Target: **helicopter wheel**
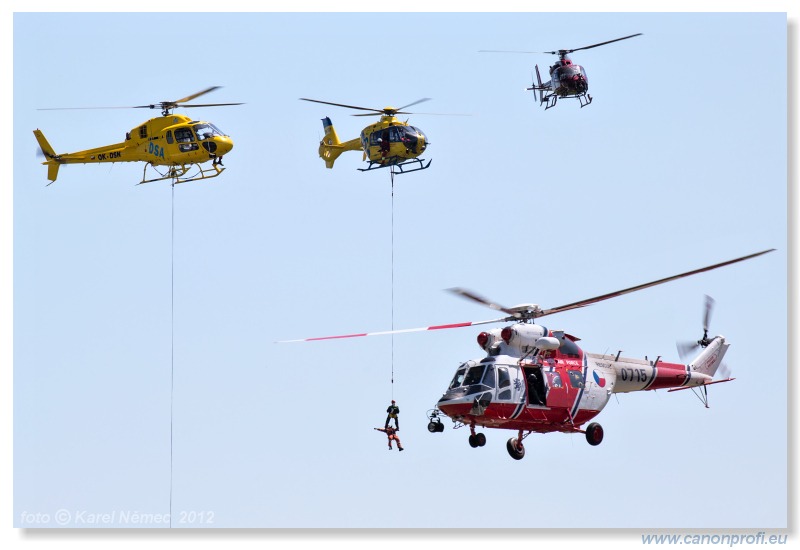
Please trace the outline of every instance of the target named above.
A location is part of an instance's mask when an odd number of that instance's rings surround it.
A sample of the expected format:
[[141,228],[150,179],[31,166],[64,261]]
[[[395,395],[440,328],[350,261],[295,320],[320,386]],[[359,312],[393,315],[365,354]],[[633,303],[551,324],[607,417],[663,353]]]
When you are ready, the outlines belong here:
[[444,424],[443,424],[440,422],[438,422],[436,428],[435,432],[443,432],[445,428]]
[[436,433],[434,432],[440,431],[439,428],[440,422],[436,422],[430,421],[427,427],[429,432],[432,433]]
[[590,445],[595,446],[599,445],[602,442],[604,433],[601,425],[597,423],[592,423],[588,425],[585,433],[587,441]]
[[478,435],[470,435],[468,438],[469,445],[473,448],[474,448],[478,447],[477,436]]
[[524,447],[521,442],[516,438],[510,438],[507,443],[507,450],[509,454],[513,459],[517,460],[521,460],[525,455],[525,451]]
[[480,433],[476,434],[475,439],[476,440],[477,446],[481,447],[485,445],[486,443],[486,438],[484,434],[483,433]]

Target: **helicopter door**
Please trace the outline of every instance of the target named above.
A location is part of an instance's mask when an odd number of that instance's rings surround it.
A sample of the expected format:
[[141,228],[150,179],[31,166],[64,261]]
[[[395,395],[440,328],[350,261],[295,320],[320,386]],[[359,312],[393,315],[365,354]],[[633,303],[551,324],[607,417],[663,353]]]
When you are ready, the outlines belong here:
[[514,397],[514,389],[512,385],[511,377],[514,373],[509,373],[508,367],[504,366],[497,366],[497,401],[511,401]]
[[545,406],[546,402],[546,389],[544,383],[544,374],[540,367],[530,367],[524,369],[525,376],[525,380],[527,387],[527,401],[529,406]]
[[566,368],[562,366],[557,366],[548,370],[544,373],[547,387],[547,406],[557,408],[571,408],[577,395],[578,389],[573,386],[571,377]]
[[175,130],[174,135],[175,140],[179,143],[178,147],[181,152],[188,152],[200,149],[194,138],[194,134],[190,128],[186,127],[180,127]]

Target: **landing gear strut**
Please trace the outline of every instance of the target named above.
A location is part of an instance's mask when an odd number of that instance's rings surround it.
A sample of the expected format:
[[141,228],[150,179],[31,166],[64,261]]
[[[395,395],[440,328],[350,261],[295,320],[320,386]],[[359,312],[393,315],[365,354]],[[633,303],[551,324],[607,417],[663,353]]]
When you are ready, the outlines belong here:
[[604,433],[601,425],[597,423],[591,423],[587,426],[585,434],[587,441],[590,445],[595,446],[599,445],[602,442]]
[[522,430],[520,430],[517,438],[510,438],[507,442],[507,450],[509,454],[513,459],[517,460],[521,460],[525,455],[525,450],[522,441],[523,439]]
[[473,423],[470,427],[471,434],[468,439],[470,446],[474,448],[484,446],[486,443],[486,436],[482,433],[476,433],[474,427]]

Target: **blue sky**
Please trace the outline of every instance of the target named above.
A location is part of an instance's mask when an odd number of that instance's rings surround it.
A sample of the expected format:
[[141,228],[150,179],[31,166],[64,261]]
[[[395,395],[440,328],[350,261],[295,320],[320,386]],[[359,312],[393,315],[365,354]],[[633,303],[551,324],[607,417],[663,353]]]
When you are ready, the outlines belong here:
[[[75,528],[80,513],[168,513],[171,494],[174,527],[338,527],[776,529],[787,526],[787,28],[785,14],[459,13],[401,14],[38,14],[15,14],[13,62],[14,527],[28,527],[22,512],[53,515],[67,509]],[[752,261],[554,317],[546,324],[578,335],[585,351],[677,360],[674,341],[699,337],[704,293],[717,301],[710,328],[732,342],[726,361],[738,380],[713,388],[709,410],[689,392],[619,395],[598,418],[606,430],[604,444],[593,449],[578,435],[530,436],[525,460],[515,463],[504,451],[510,433],[486,429],[487,446],[471,450],[465,429],[429,435],[425,420],[460,362],[480,356],[473,329],[300,345],[276,345],[275,340],[486,319],[493,313],[441,291],[452,286],[468,287],[507,305],[531,301],[548,308],[765,249],[778,251]],[[161,183],[136,186],[143,167],[133,164],[66,166],[49,188],[31,130],[41,128],[58,153],[114,143],[151,115],[140,110],[40,111],[43,107],[137,105],[181,97],[212,85],[225,86],[203,100],[246,104],[191,112],[228,132],[236,144],[219,179],[175,187],[174,365],[171,361],[171,188]],[[394,199],[394,301],[392,305],[391,198],[387,172],[360,173],[360,154],[344,154],[329,171],[316,154],[324,116],[330,116],[342,140],[356,137],[367,121],[343,109],[298,101],[299,96],[377,108],[430,97],[421,112],[472,113],[472,117],[409,116],[430,138],[431,169],[395,178]],[[477,53],[481,49],[547,50],[578,47],[638,32],[644,36],[571,55],[588,70],[594,104],[583,109],[569,100],[544,113],[526,90],[534,63],[545,69],[552,56]],[[404,453],[388,453],[379,427],[392,396],[402,409]]]

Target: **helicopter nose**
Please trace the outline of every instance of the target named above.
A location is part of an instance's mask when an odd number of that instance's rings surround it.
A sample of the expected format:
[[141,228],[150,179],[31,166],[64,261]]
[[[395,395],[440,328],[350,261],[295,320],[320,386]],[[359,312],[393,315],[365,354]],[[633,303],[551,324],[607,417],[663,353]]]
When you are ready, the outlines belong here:
[[230,137],[224,136],[215,136],[214,142],[216,145],[216,150],[215,152],[216,156],[221,157],[231,151],[233,147],[233,143]]

